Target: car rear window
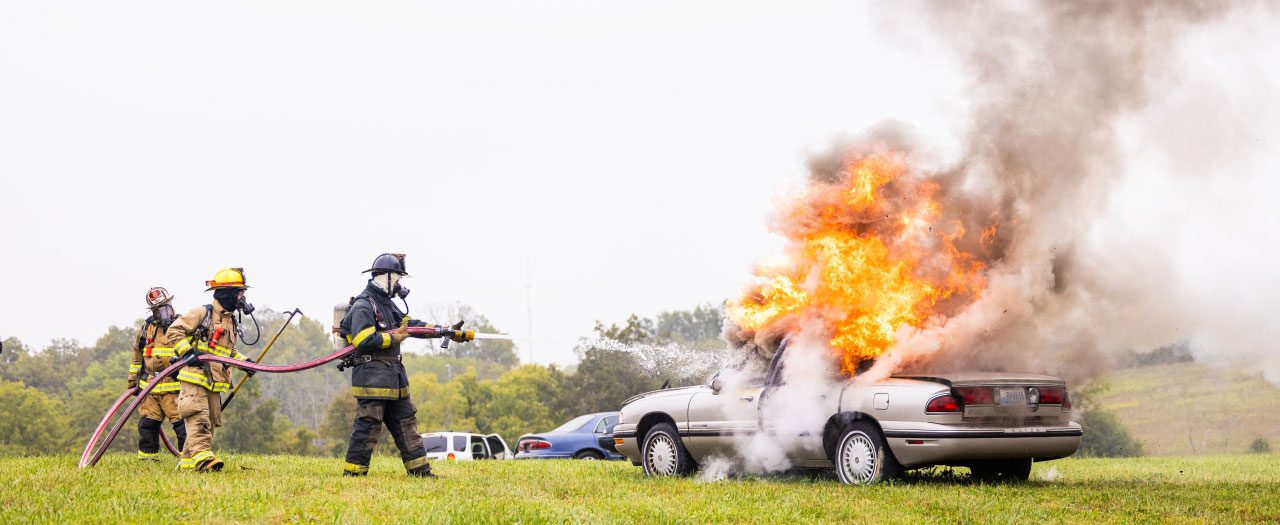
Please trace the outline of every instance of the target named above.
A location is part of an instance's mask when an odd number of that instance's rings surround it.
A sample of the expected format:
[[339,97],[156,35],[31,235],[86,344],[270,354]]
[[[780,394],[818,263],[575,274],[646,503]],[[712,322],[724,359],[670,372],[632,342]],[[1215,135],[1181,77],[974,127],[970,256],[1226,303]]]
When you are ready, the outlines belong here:
[[446,440],[444,436],[428,436],[423,439],[425,449],[427,453],[436,452],[445,452]]
[[588,424],[594,419],[594,415],[584,415],[573,419],[556,428],[551,432],[572,432],[581,429]]
[[452,450],[458,452],[462,452],[467,450],[467,437],[459,435],[453,437],[453,445]]

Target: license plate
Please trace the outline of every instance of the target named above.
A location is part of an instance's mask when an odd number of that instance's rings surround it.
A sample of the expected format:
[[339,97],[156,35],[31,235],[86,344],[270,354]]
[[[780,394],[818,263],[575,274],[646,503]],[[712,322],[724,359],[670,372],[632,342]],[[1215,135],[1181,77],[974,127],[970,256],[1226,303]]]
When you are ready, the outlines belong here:
[[1021,388],[997,388],[998,398],[999,405],[1025,405],[1027,402],[1025,389]]

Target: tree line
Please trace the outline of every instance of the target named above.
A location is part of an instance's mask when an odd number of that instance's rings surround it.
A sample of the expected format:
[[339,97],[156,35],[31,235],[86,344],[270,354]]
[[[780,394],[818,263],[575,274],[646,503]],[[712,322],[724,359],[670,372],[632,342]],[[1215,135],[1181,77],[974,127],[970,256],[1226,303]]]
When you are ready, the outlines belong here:
[[[418,410],[419,431],[457,430],[500,434],[512,445],[521,434],[548,430],[579,414],[618,409],[627,397],[665,385],[697,384],[719,364],[723,344],[718,342],[723,313],[718,306],[702,305],[690,310],[664,312],[650,319],[633,315],[621,323],[597,323],[593,335],[581,338],[575,348],[580,362],[568,368],[520,363],[511,340],[480,340],[403,356],[412,395]],[[108,405],[124,390],[138,320],[133,327],[111,327],[90,346],[59,338],[43,349],[32,349],[15,338],[4,339],[0,360],[0,456],[79,452]],[[332,364],[310,370],[291,374],[259,374],[245,384],[215,435],[219,448],[234,452],[330,456],[345,450],[356,403],[349,393],[349,372],[340,372]],[[328,327],[305,316],[284,331],[264,361],[270,364],[304,361],[334,351]],[[239,351],[254,358],[287,317],[264,308],[257,313],[264,335],[255,345],[242,345]],[[465,319],[468,326],[483,332],[502,332],[483,315],[460,304],[441,314],[442,319]],[[136,446],[136,413],[112,445],[114,451],[132,451]],[[394,446],[383,445],[379,451],[394,452]]]

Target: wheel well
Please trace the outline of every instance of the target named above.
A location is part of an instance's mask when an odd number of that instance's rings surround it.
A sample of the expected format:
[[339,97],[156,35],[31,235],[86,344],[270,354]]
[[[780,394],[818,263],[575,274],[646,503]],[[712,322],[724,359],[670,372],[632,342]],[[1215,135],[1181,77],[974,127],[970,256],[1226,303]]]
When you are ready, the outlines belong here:
[[636,435],[638,443],[642,443],[649,430],[655,425],[663,422],[670,423],[674,426],[676,426],[674,419],[670,416],[661,412],[655,412],[647,414],[641,418],[637,425],[636,429],[637,435]]
[[604,452],[595,448],[588,447],[579,450],[574,453],[575,458],[585,452],[590,452],[595,454],[603,458],[607,457],[607,453]]
[[824,426],[823,437],[823,442],[824,450],[828,458],[834,460],[836,443],[842,430],[853,423],[862,421],[869,422],[883,436],[883,431],[877,420],[873,417],[865,413],[856,411],[846,411],[834,415],[829,418]]

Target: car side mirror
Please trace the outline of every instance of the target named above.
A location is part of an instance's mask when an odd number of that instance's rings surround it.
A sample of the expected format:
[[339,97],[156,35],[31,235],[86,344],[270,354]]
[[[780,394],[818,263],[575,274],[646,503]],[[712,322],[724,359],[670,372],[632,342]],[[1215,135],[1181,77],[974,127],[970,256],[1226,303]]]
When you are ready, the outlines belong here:
[[720,377],[716,376],[711,382],[710,387],[713,393],[718,395],[723,387],[723,382]]

